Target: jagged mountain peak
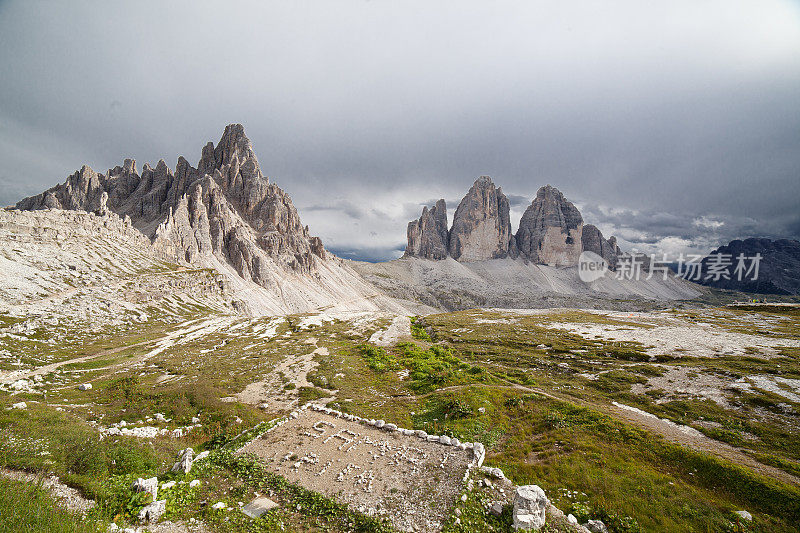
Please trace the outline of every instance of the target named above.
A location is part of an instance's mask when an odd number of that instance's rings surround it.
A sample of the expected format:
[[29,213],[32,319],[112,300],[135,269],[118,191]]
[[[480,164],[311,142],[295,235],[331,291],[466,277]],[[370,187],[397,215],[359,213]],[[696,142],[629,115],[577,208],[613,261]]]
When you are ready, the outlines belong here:
[[[105,176],[85,165],[61,184],[39,195],[21,200],[15,207],[26,210],[50,208],[95,211],[105,207],[121,216],[129,216],[134,226],[153,239],[169,240],[175,246],[180,259],[192,262],[212,257],[232,265],[242,277],[264,286],[273,285],[278,272],[282,268],[310,275],[327,255],[320,239],[309,235],[288,195],[262,175],[251,141],[246,137],[242,124],[229,124],[216,145],[209,143],[203,148],[198,168],[194,168],[183,156],[179,157],[174,172],[162,158],[154,167],[146,163],[138,174],[134,159],[125,159],[122,165],[109,170]],[[107,199],[102,203],[103,193]]]

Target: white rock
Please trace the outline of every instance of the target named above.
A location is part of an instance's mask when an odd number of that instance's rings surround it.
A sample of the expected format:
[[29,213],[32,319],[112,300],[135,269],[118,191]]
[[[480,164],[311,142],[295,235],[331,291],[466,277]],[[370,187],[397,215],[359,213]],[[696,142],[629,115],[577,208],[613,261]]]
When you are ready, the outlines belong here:
[[197,417],[193,417],[192,420],[192,424],[196,424],[200,423],[200,419]]
[[485,448],[482,443],[476,442],[473,445],[473,452],[476,459],[476,464],[479,468],[483,464],[485,457]]
[[384,427],[386,424],[384,420],[380,419],[375,422],[375,427],[379,428],[379,429]]
[[177,482],[173,481],[169,481],[162,484],[160,488],[163,490],[169,489],[175,486]]
[[747,511],[743,510],[740,510],[733,512],[737,515],[743,519],[747,521],[752,521],[752,514]]
[[171,470],[173,472],[183,472],[184,474],[188,473],[191,469],[193,462],[193,453],[194,453],[192,448],[187,448],[178,453],[178,461],[173,466]]
[[576,517],[572,514],[568,514],[567,517],[567,522],[573,525],[578,525],[578,521]]
[[502,514],[503,510],[503,503],[499,501],[496,501],[491,504],[490,511],[490,513],[494,515],[495,516],[499,516]]
[[166,500],[159,500],[151,503],[141,509],[138,515],[138,520],[145,522],[156,522],[164,514],[165,510]]
[[549,502],[543,490],[536,484],[517,487],[514,500],[513,517],[513,524],[515,529],[532,530],[539,530],[544,526],[547,506]]
[[32,385],[30,381],[24,379],[20,379],[12,383],[10,387],[14,390],[26,390],[30,389]]
[[207,450],[200,453],[195,457],[193,462],[195,463],[199,461],[204,459],[210,455],[210,452]]
[[446,435],[443,435],[439,437],[439,442],[445,445],[449,445],[451,444],[451,440],[450,437]]
[[200,480],[196,479],[194,480],[192,480],[189,484],[189,486],[193,488],[196,487],[200,486],[201,483]]
[[135,492],[147,492],[151,494],[154,501],[157,499],[158,485],[158,481],[156,477],[152,477],[147,479],[141,478],[136,479],[131,486],[131,489]]
[[397,429],[397,427],[395,424],[391,423],[386,423],[383,429],[387,430],[388,431],[393,431]]
[[92,384],[88,383],[85,384],[82,384],[78,386],[78,389],[82,391],[92,390]]
[[226,508],[226,504],[223,502],[217,502],[211,506],[212,509],[217,510],[223,509]]
[[587,529],[592,533],[609,533],[604,523],[600,520],[590,520],[583,526]]
[[12,405],[12,409],[25,409],[27,406],[28,405],[24,402],[20,402]]

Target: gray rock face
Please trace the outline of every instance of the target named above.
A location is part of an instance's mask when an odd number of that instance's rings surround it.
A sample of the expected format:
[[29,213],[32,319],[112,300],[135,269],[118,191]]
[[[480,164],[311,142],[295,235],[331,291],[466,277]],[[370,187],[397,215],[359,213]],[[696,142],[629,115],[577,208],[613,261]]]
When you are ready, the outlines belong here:
[[536,197],[521,218],[520,227],[516,235],[516,241],[520,254],[532,262],[562,267],[576,265],[582,249],[582,234],[583,221],[578,209],[564,198],[563,194],[552,186],[548,185],[539,189]]
[[515,494],[513,505],[513,525],[514,529],[523,530],[539,530],[544,526],[546,517],[546,511],[549,501],[544,492],[538,485],[526,485],[517,487]]
[[611,270],[615,270],[617,262],[618,248],[616,245],[616,240],[613,236],[609,240],[605,240],[600,230],[595,226],[591,224],[583,225],[581,236],[582,251],[592,251],[605,259]]
[[310,275],[316,268],[316,261],[326,256],[321,240],[311,236],[302,224],[290,197],[262,174],[251,144],[240,123],[227,126],[217,146],[209,142],[204,148],[197,168],[192,167],[184,157],[179,157],[174,173],[162,159],[154,168],[146,164],[138,175],[134,161],[130,159],[102,175],[85,166],[61,184],[39,195],[24,199],[15,206],[19,209],[30,210],[53,208],[101,212],[106,209],[128,218],[134,226],[155,241],[164,240],[175,244],[183,260],[194,262],[202,256],[212,257],[232,265],[242,277],[267,287],[275,284],[276,273],[283,269]]
[[460,261],[474,261],[517,256],[516,244],[512,236],[509,214],[509,203],[501,188],[496,188],[489,176],[481,176],[473,185],[460,203],[454,215],[452,227],[449,234],[448,252],[451,257]]
[[[785,239],[773,240],[762,238],[749,238],[742,240],[735,240],[715,250],[703,260],[703,278],[700,283],[718,288],[762,294],[800,295],[800,241]],[[739,280],[736,271],[739,262],[737,258],[741,254],[745,255],[745,268],[752,266],[752,257],[760,254],[758,278],[754,280],[752,273]],[[721,254],[729,259],[731,264],[723,269],[726,275],[717,280],[713,277],[705,279],[710,265],[714,262],[716,254]]]
[[147,505],[140,510],[137,517],[142,522],[157,522],[166,510],[166,500],[158,500],[160,501],[155,501]]
[[448,225],[445,199],[439,199],[431,209],[424,207],[420,219],[409,222],[407,231],[408,243],[404,255],[438,260],[446,258],[448,254]]

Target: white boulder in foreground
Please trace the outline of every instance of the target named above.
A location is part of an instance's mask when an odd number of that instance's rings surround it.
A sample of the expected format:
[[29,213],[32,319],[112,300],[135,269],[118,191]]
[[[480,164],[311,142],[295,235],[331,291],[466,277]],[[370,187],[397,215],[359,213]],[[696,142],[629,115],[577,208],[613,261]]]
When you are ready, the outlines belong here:
[[159,500],[151,503],[141,509],[138,515],[138,519],[143,522],[156,522],[165,513],[166,500]]
[[546,510],[549,502],[543,490],[537,485],[527,485],[517,487],[513,505],[513,525],[515,529],[528,530],[539,530],[545,525]]

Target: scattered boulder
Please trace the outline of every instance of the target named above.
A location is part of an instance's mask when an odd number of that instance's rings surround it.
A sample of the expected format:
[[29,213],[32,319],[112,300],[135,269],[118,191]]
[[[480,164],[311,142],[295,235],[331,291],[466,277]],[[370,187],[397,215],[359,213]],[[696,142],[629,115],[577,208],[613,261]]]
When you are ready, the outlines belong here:
[[12,383],[10,386],[11,389],[17,391],[23,391],[30,390],[33,384],[29,381],[24,379],[20,379]]
[[483,464],[485,457],[485,448],[483,444],[476,441],[473,445],[473,453],[476,459],[476,466],[480,468]]
[[12,409],[26,409],[27,405],[25,402],[19,402],[12,405]]
[[491,503],[489,510],[491,514],[500,517],[498,516],[502,515],[503,509],[504,507],[503,502],[499,501],[495,501]]
[[166,500],[159,500],[151,503],[141,509],[138,515],[138,519],[143,522],[157,522],[165,512]]
[[278,507],[278,504],[266,497],[257,497],[241,508],[241,511],[250,518],[258,518],[266,512],[274,508]]
[[583,525],[583,526],[592,533],[608,533],[608,530],[605,524],[600,520],[590,520]]
[[142,478],[138,478],[132,483],[131,488],[134,492],[146,492],[151,494],[154,502],[157,498],[158,488],[158,479],[155,477],[146,479]]
[[549,502],[542,488],[536,485],[517,486],[514,499],[513,516],[513,525],[515,529],[530,530],[539,530],[545,525],[546,512]]
[[576,517],[572,514],[568,514],[567,517],[567,522],[570,524],[574,525],[578,525],[578,521]]
[[739,516],[739,517],[747,521],[752,521],[752,514],[745,510],[738,510],[733,513]]
[[92,384],[86,383],[88,384],[80,384],[78,387],[79,390],[84,391],[91,390],[92,388]]
[[192,448],[187,448],[178,453],[178,460],[173,466],[171,470],[173,472],[183,472],[184,474],[188,473],[191,469],[193,462],[193,455],[194,453]]

